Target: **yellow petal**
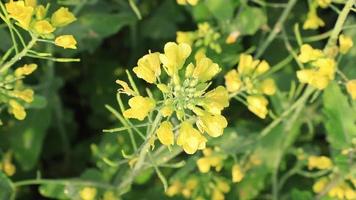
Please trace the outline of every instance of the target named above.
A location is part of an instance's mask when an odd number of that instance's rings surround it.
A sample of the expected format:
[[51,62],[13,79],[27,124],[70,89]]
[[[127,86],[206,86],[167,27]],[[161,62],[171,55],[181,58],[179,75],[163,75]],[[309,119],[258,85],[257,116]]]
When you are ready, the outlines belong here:
[[52,14],[51,21],[52,25],[56,27],[63,27],[68,25],[76,20],[75,16],[67,9],[69,8],[62,7],[60,8]]
[[141,121],[155,108],[155,101],[149,97],[135,96],[136,97],[132,97],[129,101],[129,104],[131,108],[123,112],[123,116],[126,118],[133,118],[137,119]]
[[198,168],[201,173],[205,173],[209,172],[211,167],[210,162],[210,160],[206,157],[202,157],[204,158],[201,158],[197,160],[197,164]]
[[74,35],[64,35],[57,37],[55,40],[55,45],[62,47],[65,49],[69,48],[72,49],[77,49],[76,44],[77,46],[77,42],[73,36]]
[[239,182],[243,179],[244,175],[244,173],[243,173],[241,168],[240,165],[236,164],[234,166],[233,164],[232,171],[232,181],[235,183]]
[[209,112],[212,114],[217,115],[221,113],[221,109],[222,111],[224,108],[229,106],[229,99],[227,90],[222,86],[218,86],[218,87],[210,91],[203,96],[206,98],[204,98],[202,106]]
[[339,37],[339,43],[340,49],[339,47],[340,53],[345,54],[352,48],[353,44],[352,38],[349,36],[348,36],[341,34]]
[[310,156],[308,159],[308,169],[310,170],[315,168],[320,170],[329,169],[333,166],[332,162],[328,157],[324,156]]
[[199,123],[203,130],[208,133],[211,137],[218,137],[222,135],[224,130],[227,126],[227,121],[224,116],[220,115],[212,115],[208,113],[207,113],[202,116],[200,116],[197,123]]
[[117,91],[124,93],[128,95],[135,96],[138,94],[130,88],[127,83],[121,80],[116,80],[116,83],[120,85],[123,88],[121,88]]
[[320,28],[318,27],[323,27],[325,24],[323,20],[318,17],[316,11],[313,10],[308,13],[307,18],[303,25],[303,29],[305,30],[310,29],[314,30]]
[[97,192],[96,188],[90,187],[84,187],[79,193],[82,200],[94,200],[97,194]]
[[274,80],[270,78],[269,78],[262,81],[260,88],[261,86],[261,90],[264,94],[269,95],[274,95],[276,91],[276,85]]
[[10,1],[10,2],[5,4],[6,9],[10,16],[12,18],[19,22],[17,24],[26,30],[28,30],[32,17],[34,10],[34,8],[30,6],[26,6],[24,2],[25,1]]
[[184,43],[179,44],[179,45],[173,42],[169,42],[165,45],[164,50],[164,54],[160,54],[160,59],[163,64],[165,67],[168,73],[168,75],[172,76],[178,72],[178,70],[182,68],[185,61],[187,59],[191,52],[191,48],[188,44]]
[[237,70],[231,70],[226,74],[224,78],[225,78],[225,83],[226,87],[229,92],[236,92],[241,88],[242,84],[242,82],[238,73]]
[[134,73],[138,76],[137,77],[144,79],[145,81],[149,83],[153,83],[156,82],[156,78],[160,75],[161,71],[160,67],[161,63],[159,57],[159,53],[151,53],[144,56],[138,60],[137,67],[133,68]]
[[249,96],[247,97],[248,109],[259,117],[263,119],[265,119],[266,116],[268,112],[267,105],[268,105],[268,101],[265,97],[261,96]]
[[193,77],[197,79],[201,82],[205,82],[211,80],[215,75],[221,71],[221,69],[218,64],[212,62],[212,60],[206,57],[199,59],[198,61],[197,59],[197,64],[193,72]]
[[15,74],[16,77],[18,77],[29,75],[34,72],[37,68],[37,64],[25,64],[24,66],[16,69],[14,74]]
[[356,79],[352,80],[351,80],[346,83],[346,87],[347,91],[350,95],[353,100],[355,100],[356,98]]
[[322,51],[318,49],[314,49],[314,48],[307,44],[303,44],[300,51],[301,51],[298,57],[298,60],[303,63],[306,63],[310,61],[316,60],[324,56],[324,55]]
[[50,21],[45,20],[41,20],[36,22],[35,23],[33,27],[35,32],[41,35],[46,35],[51,33],[55,31],[55,28],[48,22]]
[[160,142],[165,145],[172,145],[174,144],[174,140],[173,127],[171,123],[167,121],[164,121],[157,130],[157,136]]

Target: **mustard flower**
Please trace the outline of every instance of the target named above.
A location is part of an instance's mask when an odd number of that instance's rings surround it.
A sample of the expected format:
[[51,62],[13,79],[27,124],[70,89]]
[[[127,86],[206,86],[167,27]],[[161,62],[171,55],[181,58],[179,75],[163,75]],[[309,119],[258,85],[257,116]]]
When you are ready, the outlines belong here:
[[195,35],[194,32],[186,32],[178,31],[176,34],[176,40],[178,44],[185,43],[191,46],[193,43],[195,39]]
[[248,96],[247,99],[248,109],[259,117],[263,119],[265,119],[266,116],[268,112],[267,105],[268,105],[268,101],[265,97],[261,96]]
[[31,103],[33,101],[34,91],[31,89],[27,89],[20,91],[16,90],[12,92],[12,96],[16,97],[17,98],[21,99],[27,103]]
[[180,124],[179,134],[177,140],[177,144],[182,147],[184,151],[188,154],[193,154],[199,149],[204,149],[206,145],[206,141],[207,141],[205,137],[201,135],[201,133],[197,130],[188,122],[185,121]]
[[69,48],[72,49],[76,49],[78,48],[76,46],[77,42],[74,37],[73,35],[60,35],[62,36],[58,36],[55,40],[55,45],[62,47],[65,49]]
[[353,100],[356,100],[356,79],[352,80],[351,80],[346,83],[346,87],[347,91],[350,95]]
[[55,27],[52,26],[49,21],[45,20],[39,20],[41,21],[36,21],[33,26],[35,32],[41,35],[47,35],[53,33],[55,31]]
[[303,63],[305,63],[316,60],[323,57],[324,55],[322,51],[318,49],[315,49],[308,44],[303,44],[301,47],[300,54],[298,56],[298,60]]
[[224,108],[229,106],[229,100],[228,93],[225,87],[221,86],[218,86],[218,87],[208,92],[204,95],[204,97],[203,101],[201,105],[209,112],[216,115],[219,115]]
[[174,74],[183,67],[183,65],[190,54],[191,52],[191,47],[187,44],[183,43],[181,44],[177,44],[173,42],[168,42],[164,47],[164,54],[160,54],[160,59],[167,71],[168,75],[172,76]]
[[213,153],[212,149],[208,148],[207,148],[203,150],[204,157],[198,159],[196,163],[200,172],[205,173],[209,172],[212,167],[214,167],[216,171],[220,171],[222,169],[223,163],[223,157],[217,153]]
[[325,25],[324,21],[320,18],[318,16],[316,12],[316,10],[312,10],[308,12],[306,21],[305,21],[303,25],[303,29],[308,30],[306,29],[310,29],[314,30],[320,28],[318,27],[323,27]]
[[126,110],[125,110],[123,114],[125,118],[133,118],[137,119],[141,121],[155,108],[155,101],[148,97],[136,96],[132,98],[131,98],[128,103],[131,108]]
[[244,176],[244,172],[242,170],[241,166],[238,164],[234,164],[232,168],[232,181],[233,183],[237,183],[241,181],[242,180]]
[[9,14],[9,16],[17,21],[19,26],[20,26],[26,30],[28,30],[32,17],[34,10],[34,8],[30,6],[25,5],[25,2],[23,1],[10,1],[10,2],[5,4],[6,9]]
[[160,66],[161,68],[161,63],[159,57],[159,53],[151,53],[149,54],[148,54],[139,59],[137,64],[138,66],[133,68],[134,73],[138,76],[137,77],[144,79],[146,82],[151,83],[155,83],[158,76],[160,76],[161,72]]
[[276,88],[275,81],[273,79],[270,78],[263,80],[261,84],[260,88],[263,93],[267,95],[274,95],[276,91],[277,86]]
[[168,121],[164,121],[166,122],[162,122],[160,126],[157,130],[157,136],[160,142],[165,145],[169,146],[174,144],[174,137],[173,128],[172,124]]
[[316,0],[317,4],[322,8],[326,8],[330,5],[332,0]]
[[52,14],[51,21],[52,25],[56,27],[63,27],[68,25],[76,20],[75,16],[67,9],[69,8],[62,7],[60,8]]
[[339,37],[339,50],[341,54],[345,54],[352,48],[353,44],[352,38],[349,36],[348,36],[341,34]]
[[226,87],[229,92],[235,92],[239,91],[243,84],[237,71],[238,70],[234,70],[236,69],[229,71],[225,76],[225,83]]
[[205,132],[212,137],[218,137],[222,135],[223,133],[224,128],[228,127],[227,126],[227,121],[224,116],[220,115],[212,115],[207,112],[206,111],[203,115],[199,116],[197,123],[198,127],[201,131],[202,132],[206,131]]
[[203,58],[202,58],[197,61],[197,65],[194,69],[192,76],[202,82],[210,81],[215,75],[221,71],[221,69],[218,64],[212,62],[212,60],[206,57],[205,57]]
[[26,113],[24,107],[16,101],[14,100],[10,100],[9,103],[10,108],[10,112],[13,113],[14,117],[19,120],[24,120],[26,116]]
[[333,164],[329,157],[323,156],[310,156],[308,159],[308,168],[309,170],[314,169],[314,168],[323,170],[324,169],[328,169],[332,168]]
[[172,197],[180,193],[183,186],[181,182],[179,181],[174,181],[167,189],[166,194],[167,196]]
[[97,193],[97,189],[92,187],[84,187],[80,192],[79,194],[82,200],[94,200],[96,197]]
[[37,68],[37,64],[25,64],[25,65],[21,67],[16,69],[14,74],[15,74],[16,77],[26,76],[29,75],[34,72]]

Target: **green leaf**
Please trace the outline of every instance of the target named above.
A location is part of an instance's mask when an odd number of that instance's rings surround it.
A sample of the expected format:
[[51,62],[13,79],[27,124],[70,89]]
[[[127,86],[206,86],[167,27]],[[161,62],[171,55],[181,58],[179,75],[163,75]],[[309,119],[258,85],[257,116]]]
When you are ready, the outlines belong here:
[[210,11],[213,15],[213,16],[219,20],[223,21],[231,19],[233,16],[234,9],[234,5],[231,0],[206,0],[205,3],[205,4]]
[[291,200],[312,200],[313,198],[313,196],[311,192],[309,191],[302,191],[297,189],[293,189],[291,193]]
[[236,29],[242,34],[247,35],[252,35],[256,33],[261,26],[267,23],[267,19],[266,15],[262,9],[254,7],[247,6],[246,5],[235,19],[234,21],[235,27],[231,28]]
[[351,147],[352,143],[352,139],[356,137],[356,110],[348,101],[348,97],[343,94],[337,83],[333,83],[325,90],[323,98],[323,102],[324,106],[323,110],[325,114],[325,118],[324,120],[326,129],[327,139],[331,146],[336,149],[341,150]]
[[0,171],[0,200],[6,200],[11,199],[11,197],[13,194],[13,189],[11,185],[12,184],[10,179],[8,179],[8,178],[4,173]]

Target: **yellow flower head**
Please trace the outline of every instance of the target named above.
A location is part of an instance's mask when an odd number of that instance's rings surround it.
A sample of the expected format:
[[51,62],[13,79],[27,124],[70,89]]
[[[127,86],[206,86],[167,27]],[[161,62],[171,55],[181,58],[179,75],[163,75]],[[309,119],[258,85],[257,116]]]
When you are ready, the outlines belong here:
[[47,8],[46,8],[42,5],[38,6],[37,6],[35,10],[36,19],[39,20],[43,20],[46,16],[47,12]]
[[352,38],[349,36],[348,36],[341,34],[339,37],[339,47],[340,45],[339,49],[340,53],[345,54],[352,48],[353,44]]
[[218,86],[218,87],[210,91],[204,95],[203,103],[202,105],[204,108],[205,109],[212,114],[217,115],[219,115],[224,108],[229,106],[229,100],[228,93],[225,87],[221,86]]
[[204,131],[207,133],[212,137],[218,137],[222,135],[224,130],[227,126],[227,121],[224,116],[220,115],[212,115],[207,112],[203,114],[205,115],[200,116],[197,122],[198,127],[203,133]]
[[30,6],[34,8],[35,8],[37,4],[37,0],[25,0],[25,4],[26,6]]
[[230,190],[230,186],[226,181],[219,179],[217,182],[217,187],[220,191],[224,193],[228,193]]
[[242,82],[238,73],[236,69],[229,71],[225,76],[225,81],[226,89],[230,92],[238,92],[242,85]]
[[58,36],[55,40],[55,45],[62,47],[65,49],[69,48],[72,49],[77,49],[76,44],[77,46],[77,42],[73,36],[74,35],[60,35],[62,36]]
[[179,135],[177,139],[177,144],[182,147],[184,151],[188,154],[193,154],[199,149],[204,149],[206,145],[206,141],[207,141],[205,137],[201,135],[199,131],[193,128],[192,124],[188,122],[185,121],[181,123],[181,126],[179,130]]
[[231,44],[235,43],[237,39],[240,35],[241,33],[238,31],[233,31],[235,32],[231,32],[228,37],[227,37],[225,41],[227,44]]
[[28,30],[32,17],[34,9],[33,7],[25,5],[25,2],[23,1],[10,1],[10,2],[5,4],[6,9],[9,14],[11,18],[15,19],[18,23],[18,25],[25,29],[26,30]]
[[324,169],[328,169],[332,168],[333,165],[331,160],[328,157],[324,156],[310,156],[308,159],[308,169],[310,170],[315,168],[318,169],[322,170]]
[[324,56],[323,52],[321,50],[317,49],[315,49],[308,44],[303,44],[300,51],[301,51],[298,57],[298,60],[303,63],[306,63],[311,61],[316,60]]
[[251,55],[245,54],[241,54],[240,57],[239,65],[238,66],[238,70],[239,74],[243,75],[247,74],[251,74],[255,69],[258,64],[259,64],[259,60],[253,60],[253,57]]
[[318,4],[321,8],[326,8],[330,5],[332,0],[316,0]]
[[182,5],[187,5],[188,4],[194,6],[198,4],[199,0],[177,0],[177,4]]
[[97,194],[97,189],[92,187],[84,187],[79,193],[80,196],[82,200],[94,200]]
[[225,200],[225,196],[224,195],[219,189],[215,188],[213,191],[212,198],[210,199],[215,200]]
[[186,32],[178,31],[176,34],[176,41],[178,44],[185,43],[191,46],[193,44],[194,38],[194,33],[192,32]]
[[128,103],[131,108],[123,112],[124,117],[127,118],[133,118],[137,119],[141,121],[155,108],[155,101],[148,97],[136,96],[132,98],[131,98]]
[[26,116],[26,113],[24,107],[18,103],[18,102],[14,100],[10,100],[9,102],[10,108],[10,112],[14,115],[16,119],[20,120],[24,120]]
[[5,153],[3,158],[2,161],[1,163],[0,161],[0,171],[2,171],[8,176],[13,176],[16,172],[16,167],[12,162],[12,153],[10,152],[6,152],[8,153]]
[[320,193],[325,188],[329,181],[328,180],[326,177],[322,177],[324,178],[321,178],[317,181],[314,183],[313,187],[313,191],[316,193]]
[[346,83],[346,87],[347,91],[350,95],[353,100],[356,100],[356,79],[352,80],[351,80]]
[[265,119],[266,116],[268,112],[267,105],[268,105],[268,101],[265,97],[261,96],[248,96],[247,99],[248,109],[259,117],[263,119]]
[[334,80],[336,69],[336,63],[333,59],[327,58],[321,58],[311,64],[315,67],[317,67],[318,71],[319,74],[322,75],[326,76],[329,80]]
[[312,10],[308,12],[307,18],[303,25],[303,29],[305,30],[310,29],[314,30],[320,28],[318,27],[323,27],[325,24],[323,20],[319,18],[316,12],[316,10]]
[[262,60],[257,66],[255,72],[255,73],[257,76],[260,75],[264,74],[266,72],[270,69],[270,65],[264,60]]
[[55,31],[55,28],[51,25],[49,21],[45,20],[41,20],[36,22],[35,23],[33,27],[35,32],[41,35],[45,35],[50,34]]
[[168,121],[164,121],[166,122],[162,122],[160,126],[157,130],[157,136],[160,142],[165,145],[169,146],[174,144],[174,137],[173,128],[172,124]]
[[178,70],[182,68],[185,61],[191,53],[191,48],[188,44],[184,43],[180,44],[177,44],[173,42],[169,42],[165,45],[164,50],[164,54],[160,54],[160,59],[167,71],[168,75],[173,76]]
[[14,97],[21,99],[27,103],[31,103],[33,101],[33,97],[34,93],[33,90],[29,89],[24,89],[26,90],[18,91],[14,91],[13,94]]
[[75,16],[67,9],[69,8],[62,7],[60,8],[52,14],[51,21],[52,25],[56,27],[63,27],[68,25],[76,20]]
[[201,158],[197,160],[197,164],[198,168],[201,173],[206,173],[210,171],[211,166],[210,159],[208,157],[204,157],[202,158]]
[[197,59],[197,64],[195,68],[194,69],[192,76],[202,82],[210,81],[215,75],[221,71],[221,69],[218,64],[212,62],[212,60],[206,57],[205,57],[198,60]]
[[172,197],[180,193],[182,189],[182,183],[179,181],[174,181],[167,189],[166,194],[167,196]]
[[267,95],[274,95],[276,91],[276,85],[274,80],[270,78],[263,80],[260,87],[262,92]]
[[242,180],[244,176],[244,172],[242,170],[240,165],[238,164],[234,164],[232,168],[232,179],[233,183],[237,183],[241,181]]
[[25,64],[24,66],[16,69],[14,74],[15,74],[16,77],[19,77],[29,75],[34,72],[37,68],[37,64]]
[[204,157],[198,159],[196,165],[197,163],[198,168],[201,173],[205,173],[209,172],[212,167],[214,167],[216,171],[220,171],[222,169],[223,165],[223,157],[220,155],[216,153],[213,153],[212,149],[208,148],[207,148],[203,150]]
[[161,68],[160,70],[161,64],[159,57],[159,53],[151,53],[149,54],[148,54],[139,59],[137,64],[138,66],[133,68],[134,73],[138,76],[137,77],[144,79],[146,82],[150,83],[154,83],[156,82],[156,78],[161,74]]

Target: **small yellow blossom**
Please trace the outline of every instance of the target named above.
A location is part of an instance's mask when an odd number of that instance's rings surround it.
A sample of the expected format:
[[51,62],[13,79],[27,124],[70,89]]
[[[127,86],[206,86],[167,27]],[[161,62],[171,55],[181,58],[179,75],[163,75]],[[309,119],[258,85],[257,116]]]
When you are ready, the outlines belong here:
[[344,189],[344,195],[347,200],[355,200],[356,198],[356,191],[353,189],[349,187],[348,187]]
[[321,50],[317,49],[315,49],[308,44],[303,44],[301,48],[301,51],[299,57],[298,55],[298,60],[303,63],[306,63],[310,61],[316,60],[324,56],[323,52]]
[[225,41],[227,44],[231,44],[235,43],[237,39],[240,35],[240,32],[238,31],[233,31],[235,32],[231,32],[228,37],[227,37]]
[[318,71],[319,74],[325,76],[330,80],[333,80],[335,76],[336,68],[336,63],[333,59],[327,58],[321,58],[312,63],[313,66],[316,67],[317,67]]
[[120,85],[122,88],[121,87],[118,91],[122,93],[124,93],[130,96],[136,96],[137,94],[136,92],[129,87],[127,83],[121,80],[116,80],[116,83]]
[[269,78],[262,81],[261,86],[261,90],[264,94],[269,95],[274,95],[276,91],[276,85],[274,80],[270,78]]
[[324,156],[310,156],[308,159],[308,169],[310,170],[316,168],[321,170],[328,169],[332,168],[333,165],[331,160],[328,157]]
[[356,79],[352,80],[351,80],[346,83],[346,87],[347,91],[350,95],[353,100],[356,100]]
[[168,42],[164,47],[164,54],[160,54],[160,59],[163,64],[167,70],[168,75],[172,76],[177,73],[178,70],[182,68],[185,61],[191,53],[191,48],[189,45],[185,43],[177,44],[173,42]]
[[217,187],[220,191],[224,193],[228,193],[230,190],[230,186],[226,181],[219,179],[217,182]]
[[184,151],[188,154],[193,154],[199,149],[204,149],[206,145],[206,141],[207,141],[205,137],[201,135],[199,131],[193,128],[192,124],[188,122],[185,121],[181,123],[181,126],[179,130],[179,135],[177,139],[177,144],[182,147]]
[[340,45],[339,49],[340,53],[345,54],[352,48],[353,44],[352,38],[349,36],[348,36],[341,34],[339,37],[339,47]]
[[24,107],[18,103],[18,102],[14,100],[10,100],[9,103],[10,107],[10,111],[12,112],[16,119],[20,120],[24,120],[26,116],[26,113]]
[[62,47],[65,49],[69,48],[72,49],[77,49],[76,44],[77,46],[77,41],[75,39],[73,35],[60,35],[62,36],[58,36],[55,40],[55,45]]
[[223,165],[223,158],[222,156],[218,154],[214,154],[210,148],[207,148],[203,150],[204,157],[200,158],[197,160],[197,164],[198,168],[201,173],[205,173],[209,172],[212,167],[214,167],[216,171],[220,171],[222,169]]
[[80,192],[79,194],[81,199],[84,200],[94,200],[97,194],[97,189],[92,187],[84,187]]
[[154,83],[156,82],[156,78],[161,74],[161,68],[160,70],[161,63],[159,57],[159,53],[151,53],[149,54],[148,54],[139,59],[137,64],[138,66],[133,68],[134,73],[138,76],[137,77],[144,79],[146,82],[150,83]]
[[218,87],[210,91],[203,96],[206,98],[204,98],[202,106],[209,112],[212,114],[217,115],[219,115],[224,108],[229,106],[229,100],[228,93],[225,87],[222,86],[218,86]]
[[313,187],[313,191],[316,193],[320,193],[325,187],[328,183],[328,179],[324,177],[318,180],[318,181],[314,183]]
[[174,111],[173,106],[171,105],[167,105],[163,107],[162,107],[160,111],[160,113],[161,113],[163,117],[168,117],[172,115]]
[[200,172],[202,173],[206,173],[210,171],[211,166],[210,161],[208,157],[202,157],[204,158],[199,158],[197,161],[197,165]]
[[24,100],[27,103],[31,103],[33,101],[34,97],[33,98],[34,94],[34,91],[31,89],[24,89],[26,90],[18,91],[14,91],[13,94],[14,97]]
[[261,75],[268,71],[270,68],[270,66],[267,61],[263,60],[257,65],[255,72],[256,75]]
[[194,38],[194,33],[192,32],[186,32],[178,31],[176,34],[176,41],[178,44],[185,43],[191,46],[193,44]]
[[155,101],[148,97],[136,96],[132,98],[131,98],[128,103],[131,108],[123,112],[124,117],[127,118],[133,118],[137,119],[141,121],[155,108]]
[[225,200],[224,194],[218,189],[216,187],[213,191],[212,198],[212,200]]
[[45,35],[50,34],[55,31],[55,28],[48,22],[50,21],[45,20],[41,20],[36,22],[35,21],[34,28],[33,26],[35,32],[41,35]]
[[323,20],[319,18],[316,12],[316,10],[312,10],[308,12],[307,18],[303,25],[303,29],[305,30],[310,29],[314,30],[320,27],[323,27],[325,24]]
[[16,77],[18,77],[29,75],[34,72],[37,68],[37,64],[25,64],[25,65],[21,67],[16,69],[14,74],[15,74]]
[[17,24],[26,30],[28,30],[32,17],[34,9],[30,6],[26,6],[24,1],[10,1],[10,2],[5,4],[6,9],[10,16],[12,18],[19,22]]
[[71,23],[75,21],[76,19],[74,15],[67,9],[69,8],[62,7],[60,8],[52,14],[51,21],[52,25],[56,27],[62,27],[66,26]]
[[38,20],[42,20],[46,17],[47,11],[47,9],[42,5],[40,5],[36,7],[35,11],[36,19]]
[[331,188],[328,193],[328,196],[334,198],[340,199],[344,199],[344,191],[342,187],[338,186]]
[[321,8],[326,8],[330,5],[332,0],[316,0],[318,4]]
[[215,75],[221,71],[221,69],[218,64],[212,62],[212,60],[206,57],[198,60],[197,59],[197,64],[195,68],[194,69],[192,76],[197,79],[201,82],[205,82],[211,80]]
[[0,171],[2,171],[8,176],[13,176],[16,172],[16,168],[14,164],[12,162],[12,154],[11,152],[7,152],[6,154],[5,152],[2,162],[0,162]]
[[199,0],[177,0],[177,4],[182,5],[187,5],[188,4],[194,6],[198,4]]
[[165,145],[169,146],[174,144],[174,137],[173,128],[172,124],[169,121],[165,121],[164,123],[163,121],[157,130],[157,136],[160,142]]
[[34,8],[35,8],[37,4],[37,0],[25,0],[25,4],[26,6],[30,6]]
[[167,196],[172,197],[180,193],[181,192],[182,186],[181,182],[177,181],[174,181],[167,189],[166,194]]
[[229,71],[225,76],[225,81],[226,89],[230,92],[238,92],[242,85],[242,82],[236,69],[233,70]]
[[267,105],[268,105],[268,101],[265,97],[261,96],[248,96],[247,99],[248,109],[259,117],[263,119],[265,119],[266,116],[268,112]]
[[240,57],[238,68],[238,70],[239,74],[244,75],[252,73],[255,69],[258,64],[259,64],[259,60],[253,60],[253,57],[251,55],[245,54],[241,54]]
[[237,183],[241,181],[243,179],[244,175],[243,171],[242,170],[240,165],[238,164],[234,164],[232,168],[232,181],[233,183]]
[[198,127],[200,128],[202,132],[204,131],[207,133],[212,137],[218,137],[222,135],[224,130],[227,126],[227,121],[224,116],[220,115],[212,115],[208,113],[203,114],[205,115],[200,116],[197,122]]

